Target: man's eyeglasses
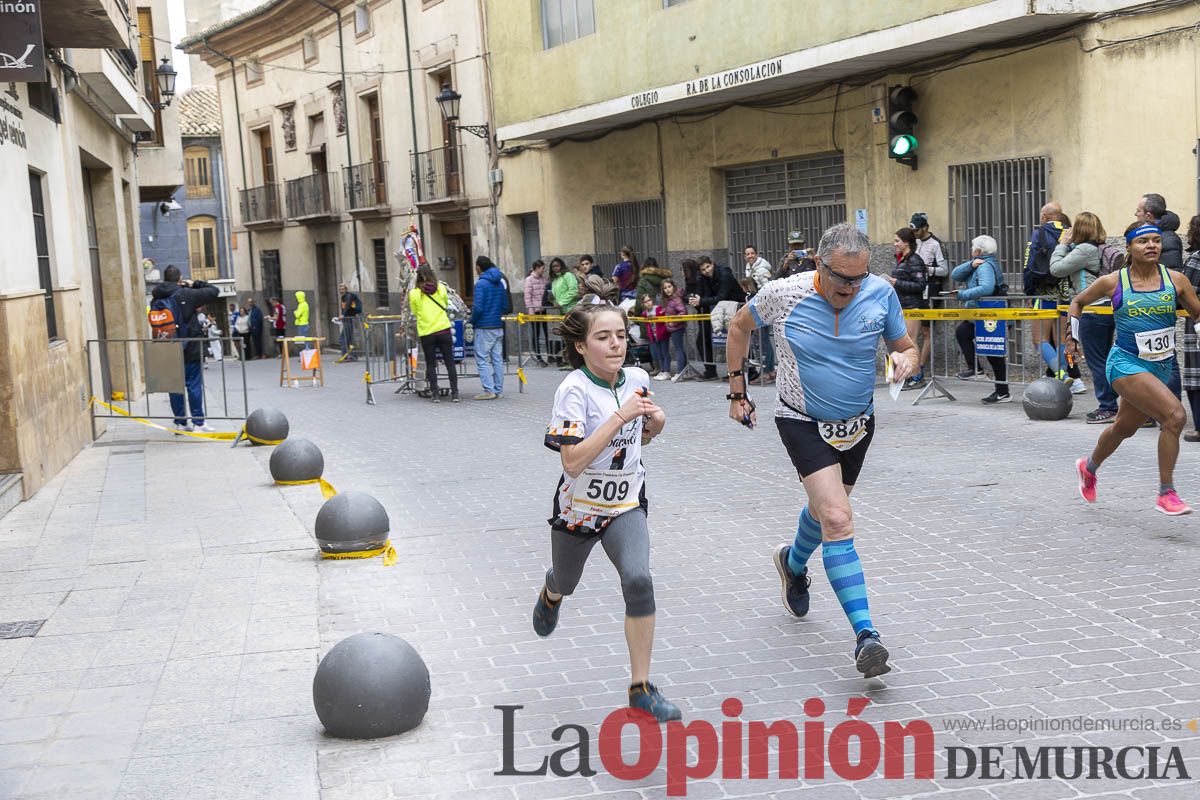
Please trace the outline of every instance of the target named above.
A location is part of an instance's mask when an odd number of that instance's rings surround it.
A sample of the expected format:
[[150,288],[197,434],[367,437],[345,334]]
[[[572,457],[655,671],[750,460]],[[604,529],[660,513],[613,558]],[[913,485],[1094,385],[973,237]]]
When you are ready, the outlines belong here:
[[853,287],[859,287],[870,274],[869,272],[856,276],[850,276],[844,275],[834,270],[826,265],[821,265],[834,280],[842,286]]

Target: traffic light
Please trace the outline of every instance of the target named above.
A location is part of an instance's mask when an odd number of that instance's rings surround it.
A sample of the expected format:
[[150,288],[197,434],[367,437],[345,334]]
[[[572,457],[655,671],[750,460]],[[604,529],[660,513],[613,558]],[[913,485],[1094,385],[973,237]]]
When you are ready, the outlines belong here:
[[913,108],[917,98],[917,92],[910,86],[892,86],[888,96],[888,113],[889,157],[916,170],[918,161],[915,151],[918,146],[918,140],[914,133],[918,120]]

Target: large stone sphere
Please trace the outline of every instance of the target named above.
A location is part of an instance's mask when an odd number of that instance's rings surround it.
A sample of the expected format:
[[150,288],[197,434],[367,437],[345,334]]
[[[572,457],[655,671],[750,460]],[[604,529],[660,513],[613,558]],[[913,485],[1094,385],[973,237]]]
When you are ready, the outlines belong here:
[[378,632],[364,632],[347,637],[330,650],[320,662],[313,681],[313,699],[317,714],[328,733],[336,737],[351,739],[373,739],[402,733],[419,725],[427,711],[431,692],[428,668],[416,650],[402,638]]
[[265,442],[281,442],[287,439],[289,428],[288,420],[282,412],[274,408],[265,407],[254,410],[247,418],[245,424],[245,432],[251,437],[250,444],[259,444],[255,439]]
[[320,478],[323,473],[323,456],[318,447],[307,439],[298,438],[285,441],[272,452],[269,464],[273,479],[278,482],[309,481]]
[[390,522],[386,511],[380,502],[368,493],[354,490],[349,490],[336,495],[325,502],[319,511],[315,523],[315,534],[322,552],[335,554],[375,550],[383,547],[389,539]]
[[1030,419],[1051,421],[1064,419],[1072,412],[1073,400],[1068,384],[1053,377],[1042,377],[1032,382],[1025,390],[1022,400],[1024,411]]

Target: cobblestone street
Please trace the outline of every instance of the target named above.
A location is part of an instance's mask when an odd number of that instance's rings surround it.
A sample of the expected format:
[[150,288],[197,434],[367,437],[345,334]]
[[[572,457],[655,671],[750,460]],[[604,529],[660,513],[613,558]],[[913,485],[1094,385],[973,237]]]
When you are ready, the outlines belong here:
[[[132,422],[118,422],[37,495],[0,520],[0,621],[47,620],[35,637],[0,640],[0,798],[58,800],[498,798],[664,797],[667,760],[643,780],[619,780],[603,768],[596,744],[601,721],[624,703],[629,671],[616,573],[598,548],[551,638],[534,635],[529,616],[550,556],[546,521],[560,462],[541,442],[560,371],[532,369],[523,395],[512,376],[502,401],[437,405],[378,386],[376,406],[366,406],[360,369],[348,363],[329,367],[326,388],[276,389],[277,361],[250,363],[251,407],[275,405],[289,417],[292,437],[311,438],[325,454],[325,477],[337,488],[369,491],[387,507],[400,562],[319,560],[312,532],[322,493],[314,486],[275,487],[266,468],[272,450],[174,438]],[[1200,607],[1195,596],[1200,544],[1197,516],[1168,518],[1154,511],[1156,431],[1141,431],[1103,468],[1095,507],[1079,500],[1073,465],[1102,429],[1082,423],[1095,401],[1086,394],[1067,422],[1031,423],[1018,403],[986,408],[978,402],[992,384],[951,382],[959,402],[894,403],[879,390],[877,435],[853,501],[873,616],[892,655],[893,672],[866,682],[854,671],[850,628],[814,556],[813,611],[800,621],[783,610],[771,550],[792,537],[804,494],[770,420],[774,390],[757,389],[761,427],[751,433],[725,419],[724,383],[654,384],[668,427],[645,455],[658,620],[652,676],[689,721],[723,722],[722,700],[741,699],[743,721],[805,720],[804,700],[823,699],[826,737],[844,719],[850,697],[870,698],[862,717],[882,734],[885,721],[927,720],[936,732],[934,779],[889,779],[881,767],[868,779],[779,780],[773,753],[770,781],[712,776],[689,781],[687,797],[868,798],[923,796],[1016,800],[1080,797],[1195,798],[1194,780],[1012,780],[1013,746],[1147,746],[1179,747],[1188,775],[1200,776],[1200,735],[1185,726],[1200,715]],[[425,721],[408,735],[373,741],[341,741],[325,735],[312,707],[312,677],[321,655],[347,635],[372,629],[403,636],[422,654],[431,672],[432,697]],[[565,744],[550,737],[557,726],[575,723],[589,731],[592,777],[502,776],[502,705],[515,705],[515,767],[528,772]],[[945,730],[948,723],[1078,717],[1135,720],[1156,730],[1038,732]],[[1005,747],[1008,779],[947,778],[947,747]],[[1176,482],[1184,500],[1200,501],[1200,446],[1184,443]],[[1131,771],[1149,764],[1145,755],[1131,758]]]

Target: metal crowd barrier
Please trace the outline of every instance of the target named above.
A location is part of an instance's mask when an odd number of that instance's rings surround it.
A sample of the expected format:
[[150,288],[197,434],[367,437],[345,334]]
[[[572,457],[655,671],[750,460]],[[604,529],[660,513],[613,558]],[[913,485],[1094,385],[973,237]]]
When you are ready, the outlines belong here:
[[[535,314],[521,313],[505,318],[517,322],[518,366],[523,369],[534,364],[541,366],[563,366],[566,362],[562,356],[563,342],[554,332],[557,323],[565,318],[560,314]],[[686,356],[684,370],[673,377],[672,382],[702,377],[703,368],[710,366],[723,370],[727,360],[717,357],[724,354],[727,338],[723,336],[713,336],[711,344],[711,359],[706,361],[698,350],[696,341],[698,329],[691,324],[711,322],[711,314],[688,314],[688,315],[653,317],[629,316],[630,323],[637,325],[653,323],[682,322],[686,324],[683,338]],[[772,335],[768,328],[761,328],[752,333],[748,364],[760,372],[756,384],[764,387],[767,383],[764,367],[765,337]],[[675,351],[672,347],[670,353],[670,371],[674,373]],[[646,363],[638,358],[636,363]]]
[[[933,393],[955,400],[945,387],[943,381],[993,382],[995,378],[986,375],[960,379],[957,373],[975,365],[966,365],[952,328],[949,335],[937,333],[939,323],[984,320],[1004,321],[1005,327],[1005,362],[1008,375],[1006,383],[1020,386],[1027,385],[1045,374],[1046,366],[1038,348],[1034,346],[1033,325],[1040,320],[1056,320],[1052,335],[1061,359],[1067,326],[1068,304],[1058,304],[1052,309],[1037,309],[1025,305],[1034,301],[1055,300],[1049,296],[1033,297],[1008,295],[983,298],[979,300],[1007,303],[1004,307],[984,308],[946,307],[905,312],[906,318],[928,319],[930,323],[931,352],[928,376],[930,380],[913,401],[914,406]],[[1081,347],[1075,353],[1075,363],[1086,383],[1091,378]],[[1112,314],[1111,304],[1084,306],[1083,314]],[[958,303],[953,297],[935,298],[938,303]],[[977,352],[977,361],[986,362],[986,354]],[[1186,316],[1187,312],[1182,310],[1177,315]]]
[[[415,331],[415,324],[410,315],[368,315],[363,322],[364,382],[366,386],[366,403],[372,405],[376,404],[373,388],[378,385],[395,385],[394,394],[413,394],[428,398],[424,353]],[[465,394],[460,383],[465,379],[479,379],[479,373],[475,366],[473,344],[475,332],[468,321],[458,320],[451,323],[455,338],[454,357],[461,394]],[[514,377],[517,382],[519,392],[524,393],[524,373],[519,369],[510,369],[509,342],[519,338],[519,327],[515,322],[515,317],[505,317],[505,378]],[[436,365],[440,393],[443,397],[449,394],[449,383],[444,364],[439,360]],[[516,334],[510,333],[510,327],[516,329]]]
[[[175,420],[168,404],[166,411],[157,412],[151,401],[152,394],[186,393],[183,345],[190,342],[199,342],[205,353],[201,375],[206,420],[227,421],[244,421],[248,413],[248,394],[242,336],[162,339],[90,339],[85,343],[88,364],[95,357],[107,379],[109,397],[97,397],[93,370],[88,370],[89,393],[93,401],[89,403],[93,439],[97,438],[96,419],[112,420],[136,418],[148,420]],[[209,344],[220,341],[223,358],[209,357]],[[220,397],[219,414],[212,403]],[[224,354],[226,346],[236,359]],[[132,357],[140,349],[141,360]],[[215,376],[211,369],[213,365],[217,367]],[[120,365],[119,373],[112,368]]]

